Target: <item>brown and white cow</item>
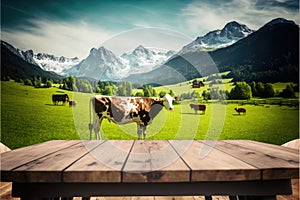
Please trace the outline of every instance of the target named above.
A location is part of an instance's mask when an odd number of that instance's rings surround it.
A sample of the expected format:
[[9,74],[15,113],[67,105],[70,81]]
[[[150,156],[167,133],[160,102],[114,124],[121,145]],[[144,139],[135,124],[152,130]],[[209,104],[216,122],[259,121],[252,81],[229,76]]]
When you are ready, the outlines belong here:
[[195,111],[195,113],[196,115],[198,110],[202,111],[202,114],[205,114],[206,109],[206,105],[202,104],[190,104],[191,109],[194,109]]
[[235,110],[240,116],[240,113],[246,114],[246,109],[244,108],[235,108]]
[[94,123],[89,125],[90,130],[92,134],[92,129],[94,129],[97,139],[100,138],[101,140],[100,128],[102,120],[105,118],[117,124],[125,124],[135,122],[137,123],[137,129],[138,139],[141,139],[141,135],[143,134],[143,139],[146,139],[146,128],[160,111],[164,107],[169,110],[173,110],[174,108],[172,104],[173,98],[167,93],[164,98],[158,98],[136,97],[121,97],[103,96],[99,95],[92,97],[90,101],[92,105],[92,107],[94,118]]

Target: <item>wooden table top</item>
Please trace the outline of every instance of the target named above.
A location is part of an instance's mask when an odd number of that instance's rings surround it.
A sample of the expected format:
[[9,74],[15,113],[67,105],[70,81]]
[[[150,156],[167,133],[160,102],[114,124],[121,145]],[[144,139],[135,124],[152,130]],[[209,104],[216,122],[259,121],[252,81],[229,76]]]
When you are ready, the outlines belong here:
[[4,181],[33,183],[34,182],[55,183],[59,182],[74,183],[99,183],[122,182],[126,183],[153,182],[187,182],[210,181],[238,181],[261,180],[273,180],[299,178],[299,151],[285,147],[252,141],[244,140],[207,141],[179,140],[97,140],[86,141],[74,140],[55,140],[26,147],[7,152],[1,154],[1,180]]

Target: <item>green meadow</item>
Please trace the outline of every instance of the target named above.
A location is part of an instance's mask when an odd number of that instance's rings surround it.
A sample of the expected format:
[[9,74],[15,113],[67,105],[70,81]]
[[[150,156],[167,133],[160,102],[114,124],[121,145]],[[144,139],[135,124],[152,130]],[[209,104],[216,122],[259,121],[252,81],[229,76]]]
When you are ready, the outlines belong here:
[[[267,104],[247,104],[247,102],[235,101],[228,101],[227,104],[215,102],[210,102],[206,103],[207,109],[205,114],[200,113],[196,114],[189,106],[192,101],[184,101],[179,105],[175,105],[174,111],[162,110],[154,120],[152,124],[147,127],[147,139],[163,140],[168,139],[242,139],[253,140],[276,144],[282,144],[286,142],[299,137],[299,107],[297,108],[288,104],[280,105],[272,104],[275,100],[267,100]],[[41,88],[37,89],[30,86],[25,86],[13,81],[5,82],[1,81],[1,142],[13,149],[38,143],[50,140],[89,139],[90,133],[88,125],[91,121],[89,99],[94,94],[90,94],[61,90],[56,87],[48,88]],[[132,139],[137,139],[136,123],[133,123],[119,126],[104,119],[101,127],[102,137],[105,139],[119,139],[123,140]],[[61,103],[57,106],[53,105],[51,97],[55,93],[67,93],[71,99],[77,102],[76,106],[70,107]],[[178,84],[164,87],[165,91],[172,89],[177,95],[193,90],[185,83]],[[247,109],[247,113],[239,115],[234,110],[235,107],[243,107]],[[284,88],[284,83],[278,83],[276,89]],[[230,84],[223,84],[226,89],[231,87]],[[155,89],[159,91],[164,89],[162,87]],[[201,93],[202,88],[197,90]],[[92,138],[95,139],[94,133]],[[292,101],[299,101],[295,99]]]

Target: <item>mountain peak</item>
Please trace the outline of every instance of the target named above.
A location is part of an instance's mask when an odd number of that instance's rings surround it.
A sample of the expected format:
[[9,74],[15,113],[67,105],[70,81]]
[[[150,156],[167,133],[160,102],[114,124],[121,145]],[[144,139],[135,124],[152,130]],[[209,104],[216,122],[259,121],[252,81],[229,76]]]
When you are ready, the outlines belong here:
[[134,49],[132,53],[133,54],[138,55],[136,56],[141,56],[146,57],[144,56],[148,57],[152,57],[155,53],[150,50],[146,48],[141,45],[140,45]]
[[217,29],[209,32],[203,36],[195,38],[197,39],[182,48],[181,52],[210,49],[211,50],[228,46],[245,37],[254,32],[253,30],[249,29],[246,25],[242,24],[239,23],[235,21],[230,21],[232,22],[227,23],[222,30]]
[[141,45],[138,46],[133,50],[133,52],[137,52],[137,51],[141,52],[145,52],[150,51],[143,46]]
[[287,24],[291,24],[296,25],[294,21],[285,19],[286,18],[276,18],[272,20],[266,24],[264,25],[267,26],[271,26],[277,24],[285,24],[283,23]]
[[102,46],[98,48],[98,51],[110,51],[107,49],[103,46]]
[[136,49],[144,49],[146,48],[142,45],[140,45],[135,48]]
[[235,27],[243,25],[241,24],[236,21],[230,21],[232,22],[228,22],[224,27],[224,28],[229,27]]

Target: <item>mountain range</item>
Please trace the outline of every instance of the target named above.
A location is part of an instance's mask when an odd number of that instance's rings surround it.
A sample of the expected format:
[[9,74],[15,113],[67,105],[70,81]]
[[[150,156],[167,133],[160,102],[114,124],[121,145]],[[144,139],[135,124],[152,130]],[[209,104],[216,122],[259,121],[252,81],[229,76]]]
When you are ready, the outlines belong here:
[[1,80],[5,77],[9,77],[15,80],[19,79],[20,78],[24,79],[26,78],[43,77],[49,79],[55,80],[59,80],[63,78],[63,77],[53,72],[46,71],[42,69],[37,65],[36,64],[32,58],[33,56],[33,51],[30,50],[28,51],[23,52],[15,48],[11,45],[3,41],[1,41]]
[[246,25],[238,23],[239,22],[233,21],[226,24],[223,29],[219,30],[209,31],[206,35],[199,37],[198,36],[195,40],[183,47],[180,53],[202,49],[200,50],[213,50],[231,45],[232,44],[254,32],[254,30],[249,29]]
[[[89,56],[82,60],[76,58],[69,58],[41,53],[34,54],[33,50],[22,51],[3,41],[1,41],[2,72],[1,76],[20,77],[24,78],[25,74],[30,77],[37,76],[43,76],[59,78],[71,75],[78,77],[87,77],[95,79],[119,81],[126,80],[144,83],[154,83],[158,80],[163,84],[170,84],[208,75],[216,69],[220,71],[231,71],[231,76],[237,78],[238,73],[244,76],[248,74],[255,73],[251,78],[255,80],[259,80],[260,76],[277,75],[287,80],[287,75],[282,76],[282,74],[287,74],[291,76],[293,81],[298,79],[298,75],[295,79],[295,72],[299,71],[299,27],[292,21],[286,20],[282,18],[278,18],[271,21],[256,31],[251,30],[247,26],[234,21],[225,25],[223,29],[212,31],[203,36],[197,38],[193,41],[182,48],[177,54],[173,51],[164,52],[154,51],[146,48],[140,45],[130,52],[123,53],[121,56],[117,56],[112,52],[104,47],[90,49]],[[10,57],[18,57],[18,59],[10,59]],[[27,68],[19,66],[29,66]]]
[[256,81],[269,82],[288,81],[299,82],[299,26],[293,22],[282,18],[278,18],[271,21],[256,31],[250,34],[246,37],[229,46],[212,51],[206,52],[199,49],[182,53],[172,57],[160,67],[150,72],[137,75],[131,75],[125,80],[134,80],[143,83],[157,83],[158,79],[160,85],[171,84],[206,76],[218,72],[231,71],[229,77],[234,78],[234,81]]
[[62,74],[72,75],[78,77],[87,77],[92,78],[98,80],[119,80],[129,75],[138,73],[151,71],[165,61],[171,56],[175,54],[175,51],[162,52],[158,52],[152,51],[140,45],[130,53],[125,53],[118,57],[111,51],[102,46],[103,47],[97,48],[93,48],[91,49],[88,57],[83,60],[77,65],[75,67],[63,70]]

